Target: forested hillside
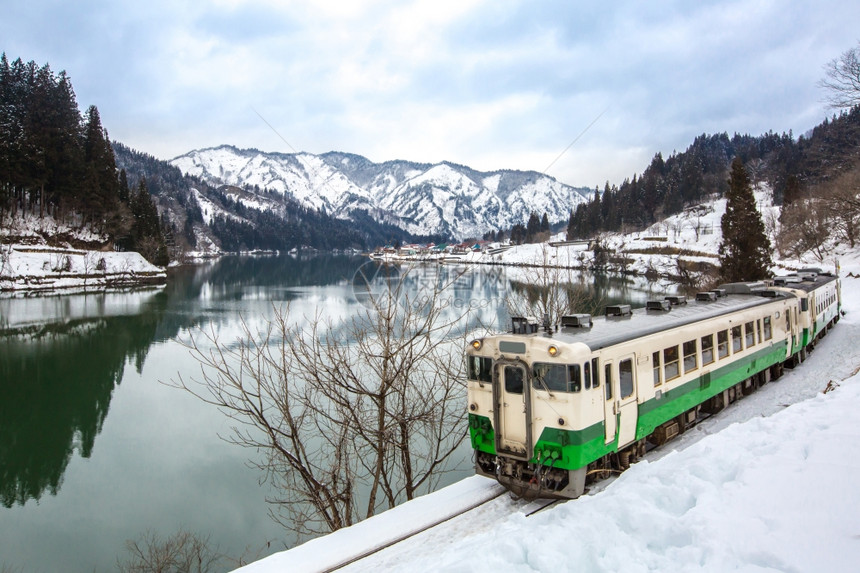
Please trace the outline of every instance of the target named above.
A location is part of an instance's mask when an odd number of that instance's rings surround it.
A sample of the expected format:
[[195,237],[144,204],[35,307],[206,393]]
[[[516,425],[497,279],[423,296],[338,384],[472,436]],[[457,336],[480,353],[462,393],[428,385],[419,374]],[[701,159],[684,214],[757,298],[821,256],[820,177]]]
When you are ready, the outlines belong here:
[[84,242],[74,236],[42,237],[47,243],[61,241],[93,249],[137,250],[153,263],[164,265],[190,251],[224,252],[256,249],[287,250],[298,246],[325,249],[365,248],[369,245],[417,239],[394,226],[378,223],[369,214],[358,212],[351,221],[340,220],[270,193],[268,199],[248,201],[241,189],[224,186],[217,189],[196,178],[184,176],[177,168],[148,154],[135,151],[115,141],[112,145],[95,106],[80,114],[70,78],[64,71],[55,73],[48,64],[25,63],[20,58],[10,63],[4,53],[0,62],[0,216],[4,240],[13,241],[23,217],[49,218],[69,227],[93,231],[100,239]]
[[[357,208],[343,218],[333,217],[326,208],[306,205],[282,190],[213,185],[196,176],[184,175],[177,167],[114,141],[112,145],[95,105],[80,113],[69,76],[18,58],[10,64],[4,53],[0,62],[0,218],[6,240],[14,240],[13,222],[24,216],[45,217],[94,231],[101,238],[82,247],[139,251],[153,263],[164,265],[188,252],[233,252],[257,249],[280,250],[309,247],[319,249],[367,249],[386,243],[424,240],[443,241],[447,236],[417,237],[388,222],[385,213]],[[718,134],[698,136],[685,151],[665,157],[658,152],[644,171],[619,185],[609,184],[569,215],[568,239],[590,238],[601,232],[643,229],[661,219],[726,192],[731,160],[740,158],[753,184],[766,183],[773,189],[775,202],[782,205],[783,231],[775,244],[784,254],[819,248],[833,234],[853,245],[858,238],[857,186],[860,181],[860,106],[827,119],[801,137],[770,132],[759,136]],[[514,241],[542,239],[549,234],[546,214],[532,213],[527,228],[525,220],[506,231]],[[351,156],[332,155],[341,166]],[[492,232],[490,238],[498,239],[505,235]]]
[[754,184],[765,182],[772,187],[776,204],[790,203],[802,197],[818,197],[823,191],[822,185],[855,168],[860,160],[860,108],[856,107],[818,125],[807,134],[796,139],[790,133],[778,135],[771,132],[760,136],[716,134],[698,136],[686,151],[672,154],[665,160],[659,152],[642,174],[625,181],[619,186],[607,184],[589,203],[581,205],[572,213],[568,227],[568,239],[589,238],[600,232],[642,229],[662,218],[681,212],[685,206],[701,202],[710,196],[722,196],[727,189],[730,165],[735,156],[741,159]]
[[[40,67],[33,61],[25,63],[19,58],[10,64],[4,53],[0,59],[0,221],[6,229],[7,239],[14,240],[13,222],[18,216],[34,215],[41,219],[46,217],[93,231],[102,239],[86,246],[90,248],[120,248],[139,251],[153,263],[167,265],[167,254],[155,207],[150,200],[145,181],[141,179],[132,192],[124,172],[117,170],[113,151],[96,107],[91,105],[84,115],[80,113],[70,79],[65,72],[54,73],[48,64]],[[50,241],[57,237],[44,237]]]
[[223,185],[216,188],[197,177],[182,174],[178,167],[114,141],[113,146],[119,167],[126,171],[130,182],[144,178],[162,216],[162,221],[178,252],[207,250],[207,246],[217,251],[234,252],[253,250],[285,250],[307,247],[323,250],[342,249],[363,249],[388,242],[414,240],[418,238],[394,226],[378,222],[366,212],[355,213],[351,221],[334,218],[323,211],[306,207],[279,193],[256,189],[249,191],[238,187]]

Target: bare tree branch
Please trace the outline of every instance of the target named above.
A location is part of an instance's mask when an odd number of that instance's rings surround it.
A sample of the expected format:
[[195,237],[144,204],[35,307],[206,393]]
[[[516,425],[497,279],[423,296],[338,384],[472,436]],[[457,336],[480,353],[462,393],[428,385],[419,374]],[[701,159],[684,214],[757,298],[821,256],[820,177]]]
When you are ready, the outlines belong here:
[[825,100],[832,109],[848,109],[860,104],[860,41],[857,46],[842,53],[840,57],[832,60],[824,66],[825,77],[819,81],[818,85],[828,91]]
[[186,345],[201,367],[200,377],[187,381],[180,377],[170,383],[217,407],[236,422],[228,441],[265,452],[265,458],[256,464],[277,490],[270,514],[301,537],[317,535],[339,529],[426,491],[449,468],[452,454],[465,438],[464,376],[462,323],[465,313],[453,308],[450,297],[443,296],[455,279],[436,277],[413,295],[414,269],[407,269],[388,285],[387,291],[366,301],[368,309],[339,323],[323,317],[321,310],[311,317],[294,317],[288,308],[276,308],[261,332],[256,332],[243,320],[241,337],[228,343],[219,339],[212,330],[197,332]]

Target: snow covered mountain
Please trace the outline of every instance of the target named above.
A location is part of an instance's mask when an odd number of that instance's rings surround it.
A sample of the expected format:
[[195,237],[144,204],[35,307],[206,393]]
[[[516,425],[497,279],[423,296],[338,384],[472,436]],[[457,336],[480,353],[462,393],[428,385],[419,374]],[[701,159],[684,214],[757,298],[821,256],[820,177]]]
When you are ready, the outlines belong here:
[[416,235],[440,234],[459,238],[480,236],[489,230],[509,229],[516,223],[525,224],[531,213],[546,214],[551,224],[568,220],[570,211],[590,196],[591,189],[571,187],[541,173],[504,170],[485,173],[452,163],[428,164],[397,160],[377,164],[359,155],[337,152],[316,155],[308,153],[282,154],[223,146],[192,151],[169,162],[186,174],[197,176],[214,186],[229,185],[244,188],[250,192],[268,190],[293,198],[304,205],[343,219],[351,219],[355,211],[365,211],[381,222],[390,223]]

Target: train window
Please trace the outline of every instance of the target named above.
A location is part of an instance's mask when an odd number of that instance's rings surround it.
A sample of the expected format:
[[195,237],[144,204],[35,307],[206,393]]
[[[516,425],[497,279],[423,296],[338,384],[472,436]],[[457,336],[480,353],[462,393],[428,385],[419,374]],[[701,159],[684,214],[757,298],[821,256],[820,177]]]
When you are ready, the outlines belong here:
[[735,353],[742,351],[742,331],[741,326],[736,326],[731,329],[732,343],[732,352]]
[[[585,389],[587,390],[591,388],[591,371],[590,362],[586,361],[583,366],[583,376]],[[596,388],[596,383],[595,386]]]
[[[592,383],[593,381],[593,387],[595,388],[599,387],[600,383],[599,376],[599,369],[598,358],[593,358],[591,362],[592,366],[593,378]],[[587,369],[587,364],[586,367]]]
[[745,348],[749,348],[755,344],[754,321],[746,322],[744,328],[745,340]]
[[763,339],[762,338],[762,332],[761,321],[760,319],[756,321],[756,327],[758,343],[761,344]]
[[801,298],[801,311],[805,312],[808,311],[809,307],[808,299],[806,298]]
[[612,387],[612,364],[606,364],[605,367],[604,379],[605,389],[605,396],[607,401],[613,400]]
[[491,372],[492,360],[491,358],[478,356],[467,356],[468,366],[468,378],[471,380],[475,380],[483,382],[492,382],[492,377]]
[[570,391],[576,392],[580,391],[581,383],[579,365],[568,366],[556,364],[536,363],[532,366],[533,376],[533,380],[532,384],[535,389],[563,392]]
[[653,378],[654,386],[659,386],[662,381],[661,377],[662,371],[660,357],[660,351],[655,351],[652,356],[653,368]]
[[679,354],[678,347],[674,346],[663,350],[664,362],[664,367],[665,379],[667,382],[680,376],[679,363]]
[[771,318],[769,317],[764,317],[763,321],[764,339],[767,340],[772,340],[772,335]]
[[728,336],[728,330],[724,330],[717,333],[718,353],[718,357],[721,359],[726,357],[729,353]]
[[578,364],[569,366],[568,386],[568,391],[573,392],[579,392],[582,386],[580,366]]
[[582,382],[581,384],[580,366],[577,364],[568,367],[569,370],[568,375],[568,382],[567,391],[572,392],[579,392],[581,388]]
[[632,359],[626,359],[619,362],[619,382],[620,398],[622,399],[630,397],[634,392],[633,367]]
[[697,360],[697,340],[692,340],[684,343],[683,346],[684,360],[683,358],[684,366],[684,373],[689,372],[696,369],[698,367]]
[[525,372],[522,367],[508,365],[504,367],[505,391],[509,393],[522,394],[524,386],[524,376]]
[[714,339],[713,334],[711,334],[701,338],[702,365],[706,365],[711,363],[715,361],[714,354]]

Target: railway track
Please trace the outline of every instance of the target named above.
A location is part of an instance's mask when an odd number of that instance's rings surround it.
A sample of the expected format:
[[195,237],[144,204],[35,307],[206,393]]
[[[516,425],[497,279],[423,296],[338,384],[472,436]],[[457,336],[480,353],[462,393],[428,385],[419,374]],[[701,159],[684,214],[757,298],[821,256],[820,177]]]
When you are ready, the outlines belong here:
[[[460,509],[455,513],[440,518],[419,528],[408,530],[401,535],[371,547],[357,555],[351,556],[331,567],[321,570],[320,573],[328,573],[340,570],[413,537],[431,530],[438,526],[476,510],[510,493],[501,486],[497,487],[488,495],[474,503]],[[565,500],[534,499],[528,500],[520,498],[513,500],[515,510],[529,517],[552,507]]]
[[[506,494],[514,495],[500,485],[491,492],[477,501],[450,514],[417,528],[405,531],[402,535],[371,547],[359,554],[346,558],[334,566],[321,570],[321,573],[327,573],[340,570],[413,537],[431,530],[438,526],[476,510],[498,499]],[[538,498],[534,499],[516,498],[513,502],[515,511],[522,513],[526,517],[530,517],[553,507],[562,502],[570,501],[565,499],[550,499]],[[718,412],[713,413],[699,413],[694,421],[684,431],[689,431],[715,416]],[[596,485],[607,481],[606,477],[591,483],[585,494]],[[648,444],[647,453],[662,447]],[[620,473],[624,470],[618,471],[612,473]]]
[[419,528],[407,530],[403,534],[373,546],[364,551],[359,554],[346,558],[334,566],[321,570],[321,573],[327,573],[339,570],[397,544],[410,538],[430,530],[440,525],[470,512],[504,495],[507,491],[501,485],[493,489],[490,493],[479,500],[465,507],[461,508],[452,514],[446,515]]

